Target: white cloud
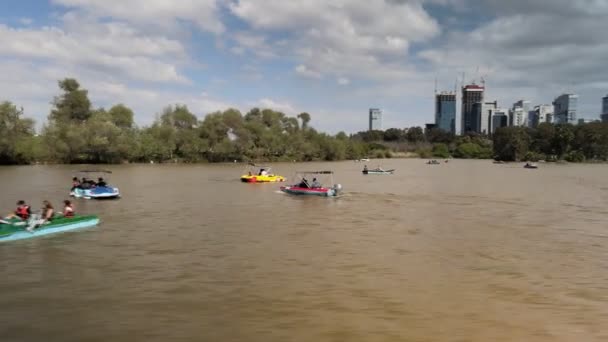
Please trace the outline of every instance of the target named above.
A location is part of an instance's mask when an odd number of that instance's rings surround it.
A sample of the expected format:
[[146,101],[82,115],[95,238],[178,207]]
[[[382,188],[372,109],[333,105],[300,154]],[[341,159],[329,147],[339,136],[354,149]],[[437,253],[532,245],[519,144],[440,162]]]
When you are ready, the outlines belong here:
[[332,1],[318,0],[303,1],[261,0],[235,0],[229,6],[233,13],[250,24],[254,29],[287,33],[291,37],[288,48],[278,48],[277,55],[284,51],[290,51],[286,55],[297,60],[296,72],[303,76],[320,78],[323,74],[355,76],[377,79],[405,77],[411,72],[404,65],[411,42],[424,42],[438,35],[440,31],[439,25],[423,8],[420,1],[407,1],[403,2],[379,0],[336,0]]
[[298,113],[294,107],[288,102],[281,102],[277,101],[267,98],[263,98],[254,103],[250,105],[259,107],[271,109],[275,110],[280,111],[288,115],[294,115]]
[[23,17],[19,19],[19,21],[20,23],[27,26],[32,24],[34,22],[32,18],[24,17]]
[[265,37],[261,35],[258,35],[246,32],[237,32],[232,37],[237,44],[237,46],[233,47],[232,51],[238,54],[242,54],[246,51],[251,51],[254,55],[265,58],[269,58],[276,57],[276,55],[273,51],[272,47],[268,45]]
[[55,4],[78,9],[95,16],[106,17],[112,17],[146,25],[162,26],[168,23],[175,25],[179,24],[179,21],[186,21],[194,23],[203,30],[215,33],[220,33],[224,32],[225,28],[219,17],[219,0],[183,0],[177,1],[155,0],[52,0]]
[[350,84],[350,80],[349,79],[344,77],[341,77],[337,79],[337,83],[340,85],[346,85]]
[[68,18],[69,25],[75,25],[79,22],[82,28],[77,30],[66,30],[56,27],[17,29],[0,24],[0,57],[38,59],[61,65],[77,65],[95,68],[100,71],[117,72],[136,80],[162,82],[187,82],[187,78],[179,73],[176,66],[172,61],[184,59],[185,55],[183,47],[179,42],[170,40],[164,37],[146,35],[124,25],[116,23],[102,23],[86,21],[77,21]]
[[321,73],[317,71],[309,69],[307,66],[301,64],[296,66],[294,70],[298,75],[309,78],[321,79],[323,77]]

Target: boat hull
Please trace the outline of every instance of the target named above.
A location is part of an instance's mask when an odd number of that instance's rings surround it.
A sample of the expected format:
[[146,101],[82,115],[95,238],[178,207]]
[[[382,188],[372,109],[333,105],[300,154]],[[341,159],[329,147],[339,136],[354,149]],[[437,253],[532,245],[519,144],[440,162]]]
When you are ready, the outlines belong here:
[[282,176],[274,175],[254,175],[250,176],[248,175],[244,175],[241,177],[241,181],[247,183],[265,183],[284,182],[285,180],[286,179]]
[[393,174],[395,170],[381,170],[383,171],[375,170],[365,170],[361,172],[365,175],[388,175]]
[[48,235],[86,228],[93,227],[99,224],[99,218],[95,216],[79,216],[72,218],[57,218],[50,223],[39,227],[30,232],[25,229],[26,225],[24,224],[19,226],[10,224],[0,224],[0,242],[5,242],[33,238]]
[[82,189],[78,188],[74,189],[70,192],[70,196],[77,198],[94,199],[115,199],[120,197],[120,193],[118,188],[108,187],[96,187],[89,189]]
[[289,186],[283,186],[279,188],[283,192],[293,195],[315,196],[324,197],[334,197],[338,195],[338,191],[332,188],[308,188]]

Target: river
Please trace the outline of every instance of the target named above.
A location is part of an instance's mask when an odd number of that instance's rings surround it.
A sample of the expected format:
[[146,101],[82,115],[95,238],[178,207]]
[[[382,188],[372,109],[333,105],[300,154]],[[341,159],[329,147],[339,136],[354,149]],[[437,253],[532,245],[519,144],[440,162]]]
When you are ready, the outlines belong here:
[[[295,170],[329,169],[336,172],[336,182],[343,184],[344,194],[339,198],[300,198],[279,193],[277,184],[243,184],[238,181],[244,165],[125,165],[104,167],[113,171],[109,182],[119,187],[124,198],[114,201],[75,200],[79,213],[99,214],[102,223],[96,228],[0,244],[0,341],[474,341],[608,341],[608,165],[541,165],[538,170],[523,169],[521,164],[495,165],[488,161],[455,160],[433,167],[418,159],[367,162],[398,170],[391,176],[362,176],[361,162],[273,164],[276,172],[291,178]],[[8,213],[21,198],[38,206],[44,198],[58,206],[66,197],[75,166],[0,167],[0,208]]]

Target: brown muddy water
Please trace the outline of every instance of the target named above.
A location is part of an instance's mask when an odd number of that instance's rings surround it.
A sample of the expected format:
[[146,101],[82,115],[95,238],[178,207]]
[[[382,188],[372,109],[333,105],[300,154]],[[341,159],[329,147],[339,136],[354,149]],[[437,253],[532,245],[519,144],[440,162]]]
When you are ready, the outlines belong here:
[[[244,165],[142,165],[108,166],[113,172],[109,182],[119,187],[124,198],[114,201],[75,200],[79,213],[99,214],[102,223],[96,228],[0,244],[0,341],[486,341],[608,341],[608,165],[543,165],[537,170],[523,169],[521,164],[495,165],[487,161],[456,161],[432,167],[419,160],[370,161],[367,166],[398,169],[392,176],[362,176],[360,162],[274,164],[274,171],[291,178],[295,170],[329,169],[336,172],[336,182],[343,184],[344,196],[335,199],[293,197],[280,193],[276,184],[243,184],[238,181]],[[0,208],[9,213],[18,199],[28,200],[37,208],[44,198],[57,205],[66,197],[75,166],[0,167]]]

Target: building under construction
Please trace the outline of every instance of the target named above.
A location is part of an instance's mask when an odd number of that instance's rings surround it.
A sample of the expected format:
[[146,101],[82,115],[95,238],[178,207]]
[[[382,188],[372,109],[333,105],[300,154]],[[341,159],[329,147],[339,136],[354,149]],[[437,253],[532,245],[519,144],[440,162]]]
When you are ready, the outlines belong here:
[[461,133],[464,134],[468,132],[474,132],[481,133],[481,129],[479,121],[478,111],[475,104],[479,103],[483,103],[485,87],[473,83],[462,87],[462,98],[461,121]]

